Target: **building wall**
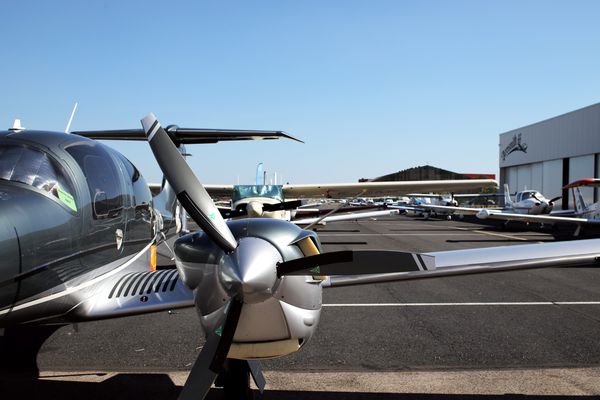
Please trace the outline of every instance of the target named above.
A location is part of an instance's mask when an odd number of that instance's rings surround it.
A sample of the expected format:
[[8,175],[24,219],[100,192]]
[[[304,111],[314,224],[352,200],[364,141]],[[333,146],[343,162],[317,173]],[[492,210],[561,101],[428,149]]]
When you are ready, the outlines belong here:
[[[575,180],[592,177],[600,177],[600,103],[594,105],[543,121],[507,132],[500,135],[499,159],[501,184],[508,183],[512,193],[526,188],[540,190],[548,199],[563,195],[563,199],[557,201],[556,208],[567,208],[570,193],[561,190],[563,186]],[[589,203],[599,200],[599,189],[586,188],[582,192]]]

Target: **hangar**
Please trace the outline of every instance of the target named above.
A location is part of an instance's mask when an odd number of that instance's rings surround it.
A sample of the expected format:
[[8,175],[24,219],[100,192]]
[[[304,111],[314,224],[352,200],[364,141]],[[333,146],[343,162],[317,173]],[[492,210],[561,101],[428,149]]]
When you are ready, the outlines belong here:
[[[511,192],[527,189],[536,189],[549,198],[564,196],[556,205],[565,210],[570,203],[568,190],[562,190],[563,186],[573,181],[584,178],[600,177],[600,102],[593,105],[520,128],[500,134],[499,143],[500,184],[508,183]],[[582,192],[587,203],[599,201],[599,189],[585,188]]]

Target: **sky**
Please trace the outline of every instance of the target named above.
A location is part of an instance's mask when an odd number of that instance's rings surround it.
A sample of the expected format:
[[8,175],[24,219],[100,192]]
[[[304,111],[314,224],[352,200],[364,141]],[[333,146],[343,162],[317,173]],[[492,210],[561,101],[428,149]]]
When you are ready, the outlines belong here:
[[[378,1],[258,1],[7,1],[0,2],[0,129],[9,128],[16,117],[29,129],[64,131],[73,105],[79,103],[71,130],[140,128],[139,120],[152,111],[164,126],[174,124],[182,127],[283,130],[305,141],[261,141],[188,146],[190,164],[202,183],[222,184],[253,183],[257,163],[263,162],[269,181],[275,172],[281,182],[300,183],[353,182],[427,164],[457,172],[498,174],[498,140],[501,133],[600,102],[600,1]],[[147,143],[106,142],[129,158],[149,181],[158,182],[162,176]]]

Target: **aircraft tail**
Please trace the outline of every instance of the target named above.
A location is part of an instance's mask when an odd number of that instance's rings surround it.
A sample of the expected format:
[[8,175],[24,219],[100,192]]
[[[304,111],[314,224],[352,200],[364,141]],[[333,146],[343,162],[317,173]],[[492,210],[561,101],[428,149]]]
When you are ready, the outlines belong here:
[[505,207],[513,207],[513,202],[511,198],[508,184],[504,184],[504,197]]
[[579,214],[583,213],[587,206],[586,207],[585,201],[579,187],[574,187],[575,188],[572,188],[573,199],[574,197],[575,211],[578,215]]
[[157,218],[161,218],[158,228],[159,231],[165,231],[173,227],[176,227],[176,232],[181,231],[181,217],[178,212],[178,205],[176,193],[167,180],[163,178],[162,184],[158,188],[158,185],[151,185],[151,189],[154,195],[153,200],[155,210],[161,215]]

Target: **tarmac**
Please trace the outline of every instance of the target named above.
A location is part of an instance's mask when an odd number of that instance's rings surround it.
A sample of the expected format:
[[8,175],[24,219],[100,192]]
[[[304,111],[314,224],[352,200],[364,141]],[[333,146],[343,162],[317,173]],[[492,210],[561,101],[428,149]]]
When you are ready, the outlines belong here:
[[[287,357],[263,362],[267,384],[264,399],[493,399],[497,398],[568,399],[600,398],[600,270],[593,268],[553,268],[328,289],[324,290],[324,306],[319,327],[313,339],[298,352]],[[87,323],[61,328],[42,347],[38,360],[42,373],[41,379],[31,380],[20,377],[3,377],[0,381],[0,393],[19,398],[60,398],[175,399],[203,343],[203,337],[194,309],[186,309],[149,315]],[[382,248],[421,252],[491,246],[504,246],[555,241],[547,232],[496,230],[486,226],[462,222],[394,216],[381,219],[330,224],[317,230],[326,251],[355,248],[368,249]],[[208,398],[222,398],[221,390],[212,389]]]

